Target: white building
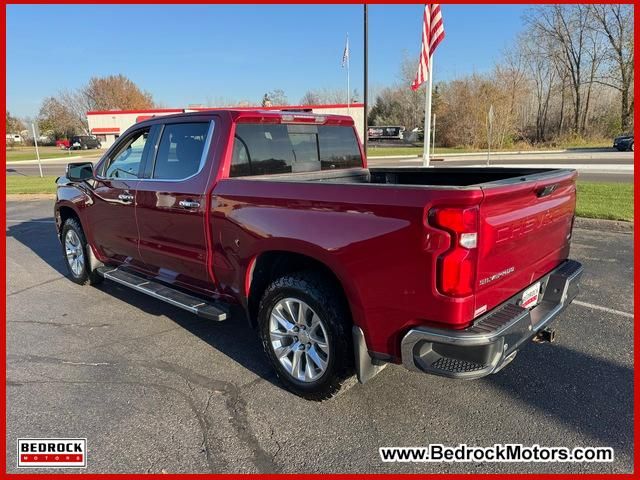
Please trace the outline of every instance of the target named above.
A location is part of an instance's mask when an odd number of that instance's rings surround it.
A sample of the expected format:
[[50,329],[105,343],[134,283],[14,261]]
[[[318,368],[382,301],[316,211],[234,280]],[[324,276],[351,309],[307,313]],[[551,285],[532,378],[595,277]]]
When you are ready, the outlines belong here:
[[[138,122],[154,116],[166,115],[187,112],[213,110],[222,110],[227,108],[186,108],[184,109],[162,109],[91,111],[87,112],[88,125],[91,133],[99,138],[103,148],[109,148],[121,134],[125,132],[129,127]],[[349,115],[353,118],[361,140],[364,140],[364,106],[361,102],[348,106],[344,104],[340,104],[305,106],[298,106],[244,107],[228,107],[228,109],[236,108],[246,110],[270,110],[293,109],[310,109],[315,113]]]

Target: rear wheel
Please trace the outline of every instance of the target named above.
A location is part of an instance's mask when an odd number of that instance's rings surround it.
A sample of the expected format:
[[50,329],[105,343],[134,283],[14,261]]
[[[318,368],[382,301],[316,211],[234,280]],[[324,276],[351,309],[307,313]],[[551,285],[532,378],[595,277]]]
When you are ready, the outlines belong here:
[[634,150],[634,145],[633,141],[630,145],[629,150],[633,152]]
[[61,239],[63,252],[69,274],[69,278],[74,282],[80,285],[84,285],[88,283],[93,285],[99,283],[104,279],[100,275],[90,269],[89,260],[87,253],[89,246],[86,241],[82,228],[78,220],[74,218],[69,218],[64,223],[61,234]]
[[274,281],[266,290],[260,303],[259,316],[260,333],[264,348],[279,378],[289,390],[298,395],[311,400],[325,400],[335,395],[345,380],[352,375],[353,353],[351,338],[351,322],[348,310],[340,293],[330,281],[315,272],[300,272],[284,276]]

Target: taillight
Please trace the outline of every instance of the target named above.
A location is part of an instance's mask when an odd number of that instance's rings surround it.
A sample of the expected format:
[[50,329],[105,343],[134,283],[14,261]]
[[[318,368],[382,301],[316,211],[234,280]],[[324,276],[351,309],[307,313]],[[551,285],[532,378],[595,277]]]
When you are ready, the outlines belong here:
[[472,208],[435,208],[429,211],[429,223],[434,226],[447,232],[451,237],[450,248],[437,259],[437,280],[438,290],[445,295],[460,297],[473,293],[474,289],[477,255],[478,210],[476,206]]

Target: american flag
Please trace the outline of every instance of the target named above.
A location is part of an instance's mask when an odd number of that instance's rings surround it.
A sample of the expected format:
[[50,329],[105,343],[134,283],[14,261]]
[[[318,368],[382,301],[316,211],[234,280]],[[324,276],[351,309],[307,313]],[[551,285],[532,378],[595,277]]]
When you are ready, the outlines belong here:
[[441,12],[439,4],[426,4],[424,10],[422,34],[422,43],[418,70],[415,78],[411,85],[412,90],[417,90],[427,79],[429,67],[429,60],[436,48],[443,39],[445,35]]

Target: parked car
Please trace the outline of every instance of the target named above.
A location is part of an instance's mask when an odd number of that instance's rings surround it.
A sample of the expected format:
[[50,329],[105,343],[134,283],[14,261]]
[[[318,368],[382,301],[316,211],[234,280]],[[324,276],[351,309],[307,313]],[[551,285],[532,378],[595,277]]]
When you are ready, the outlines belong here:
[[613,143],[613,147],[620,151],[634,151],[634,134],[625,134],[615,138]]
[[549,326],[576,296],[583,266],[568,258],[575,211],[577,173],[570,169],[536,168],[369,168],[351,118],[346,116],[227,110],[156,117],[134,125],[122,135],[97,164],[69,163],[66,175],[58,179],[55,219],[71,281],[90,285],[108,279],[213,321],[246,321],[257,330],[269,361],[286,387],[299,395],[315,400],[331,397],[354,371],[364,384],[387,363],[402,364],[411,370],[456,378],[479,378],[501,370],[529,340],[553,340]]
[[69,141],[71,149],[80,149],[84,150],[91,149],[97,149],[101,148],[101,144],[97,137],[93,135],[80,135],[71,137],[70,141]]
[[55,144],[58,148],[63,149],[69,149],[70,147],[70,141],[67,139],[59,139],[61,140],[56,140]]

